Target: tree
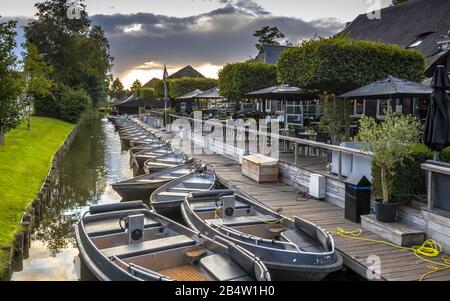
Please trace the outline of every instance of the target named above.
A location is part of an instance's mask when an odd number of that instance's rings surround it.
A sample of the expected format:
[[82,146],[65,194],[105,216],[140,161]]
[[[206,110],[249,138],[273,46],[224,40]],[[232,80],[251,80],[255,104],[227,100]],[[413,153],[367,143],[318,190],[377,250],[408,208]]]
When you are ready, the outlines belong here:
[[400,78],[418,82],[423,80],[425,68],[425,58],[423,54],[415,50],[402,48],[396,45],[370,41],[355,40],[344,37],[335,37],[306,41],[300,46],[287,49],[282,53],[278,64],[278,77],[281,82],[311,90],[324,91],[338,95],[360,87],[375,81],[383,79],[390,75]]
[[276,85],[277,83],[277,79],[276,66],[259,62],[245,62],[243,63],[237,63],[227,64],[219,73],[219,77],[218,81],[220,93],[230,100],[238,101],[245,96],[246,93],[265,88]]
[[110,87],[109,92],[110,97],[114,99],[116,101],[122,100],[125,96],[126,92],[122,83],[119,78],[115,78]]
[[54,92],[54,98],[61,94],[57,91],[63,86],[68,86],[78,89],[85,89],[96,106],[105,100],[111,71],[112,61],[108,41],[102,28],[96,25],[92,25],[85,9],[84,0],[79,0],[83,8],[79,19],[68,19],[67,12],[70,2],[63,0],[46,0],[35,5],[37,9],[36,18],[30,21],[25,28],[25,35],[27,42],[35,44],[39,53],[43,55],[45,62],[53,68],[51,79],[56,83],[58,88]]
[[139,96],[141,99],[148,100],[153,99],[155,95],[154,89],[152,88],[151,88],[144,87],[139,90]]
[[137,78],[133,83],[131,87],[130,88],[133,93],[137,95],[139,94],[139,90],[142,88],[142,84],[141,83]]
[[258,42],[255,46],[258,50],[259,51],[263,50],[262,49],[262,45],[267,44],[280,44],[275,40],[278,39],[285,38],[285,36],[276,26],[274,27],[266,26],[258,30],[257,29],[253,35],[253,36],[258,38]]
[[331,38],[306,41],[300,46],[287,49],[282,53],[277,66],[278,70],[278,78],[280,82],[328,95],[322,108],[332,107],[337,103],[341,103],[341,107],[344,111],[333,109],[326,111],[327,115],[321,126],[333,137],[338,139],[336,135],[340,132],[336,127],[344,126],[346,136],[349,136],[349,113],[350,105],[348,100],[335,100],[336,96],[370,83],[385,78],[390,75],[405,79],[419,82],[423,79],[425,68],[425,58],[422,53],[415,50],[405,49],[400,46],[378,42],[355,40],[340,36]]
[[[37,48],[34,44],[30,43],[25,44],[26,53],[24,53],[24,69],[25,87],[26,85],[25,91],[28,98],[40,97],[44,97],[50,95],[52,89],[55,85],[53,81],[49,78],[52,72],[53,72],[53,68],[46,63],[42,54],[39,53]],[[29,99],[29,103],[28,118],[27,127],[29,131],[30,128],[31,99]]]
[[355,138],[356,141],[364,142],[368,151],[372,153],[373,164],[380,169],[380,176],[383,198],[383,203],[388,203],[390,199],[389,178],[395,175],[397,166],[403,162],[403,160],[409,156],[411,147],[420,142],[420,122],[414,117],[410,115],[389,115],[379,124],[374,117],[363,117],[360,121],[360,128],[358,134]]
[[4,23],[0,23],[0,145],[4,145],[4,134],[18,125],[21,117],[21,104],[17,101],[21,93],[21,77],[17,69],[17,58],[14,53],[16,32],[15,30],[16,24],[15,20]]

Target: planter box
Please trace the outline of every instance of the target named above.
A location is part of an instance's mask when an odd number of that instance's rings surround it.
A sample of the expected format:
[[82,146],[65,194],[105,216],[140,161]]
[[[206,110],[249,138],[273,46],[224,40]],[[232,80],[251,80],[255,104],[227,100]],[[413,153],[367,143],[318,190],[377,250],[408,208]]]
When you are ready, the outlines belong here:
[[268,182],[277,182],[279,173],[278,160],[259,154],[242,157],[242,174],[247,177],[259,183]]
[[426,234],[422,231],[411,227],[399,222],[393,223],[384,223],[377,221],[374,215],[365,215],[361,217],[361,224],[362,228],[368,230],[397,245],[407,247],[420,245],[424,242],[426,238]]

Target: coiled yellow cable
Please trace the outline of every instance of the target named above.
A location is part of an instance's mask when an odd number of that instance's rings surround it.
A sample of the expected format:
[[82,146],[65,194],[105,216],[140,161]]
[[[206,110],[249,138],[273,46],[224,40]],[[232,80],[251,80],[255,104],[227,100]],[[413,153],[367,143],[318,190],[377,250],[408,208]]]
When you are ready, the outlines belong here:
[[336,234],[342,237],[351,239],[360,240],[383,244],[397,248],[410,251],[418,258],[433,265],[428,266],[426,267],[432,271],[423,274],[418,280],[421,281],[433,273],[445,270],[450,269],[450,256],[444,256],[441,258],[441,262],[425,258],[423,257],[436,257],[440,255],[442,251],[442,246],[433,240],[428,240],[424,242],[421,246],[405,247],[399,246],[389,242],[385,241],[361,237],[360,236],[362,233],[362,229],[352,231],[348,231],[342,228],[338,227]]

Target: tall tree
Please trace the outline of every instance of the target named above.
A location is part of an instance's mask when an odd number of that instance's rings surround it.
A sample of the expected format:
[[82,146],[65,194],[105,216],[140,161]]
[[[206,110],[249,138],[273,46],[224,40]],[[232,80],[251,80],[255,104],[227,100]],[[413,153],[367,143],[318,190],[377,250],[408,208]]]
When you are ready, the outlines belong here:
[[97,26],[92,26],[85,8],[84,0],[80,0],[82,9],[79,18],[74,19],[68,18],[67,13],[70,3],[65,0],[46,0],[35,5],[37,9],[36,18],[28,23],[25,29],[25,33],[27,41],[35,44],[40,54],[44,56],[45,61],[54,68],[51,78],[61,87],[65,85],[77,89],[83,88],[89,94],[95,105],[105,99],[107,90],[109,75],[111,71],[112,61],[109,48],[109,44],[101,27]]
[[285,36],[276,26],[274,27],[266,26],[254,32],[253,36],[258,38],[258,43],[254,46],[260,51],[261,51],[264,44],[278,44],[280,43],[276,40],[279,39],[285,38]]
[[125,97],[126,92],[122,83],[119,78],[116,78],[112,83],[110,89],[110,94],[109,92],[110,97],[114,99],[116,101],[120,100]]
[[28,121],[27,126],[29,130],[30,128],[31,106],[32,98],[37,97],[45,97],[50,95],[51,91],[55,84],[50,78],[51,73],[53,72],[53,68],[46,63],[42,54],[39,53],[37,48],[34,44],[30,43],[26,43],[25,47],[26,51],[24,54],[24,73],[23,71],[25,82],[25,92],[27,96],[29,104],[28,115]]
[[131,90],[134,94],[139,95],[139,91],[142,87],[142,84],[141,83],[137,78],[133,83],[130,89],[131,89]]
[[16,32],[15,30],[16,24],[15,20],[4,23],[0,23],[0,145],[4,145],[4,134],[11,129],[17,126],[20,121],[21,115],[21,105],[18,101],[18,98],[21,93],[21,78],[19,73],[17,70],[17,58],[14,53]]

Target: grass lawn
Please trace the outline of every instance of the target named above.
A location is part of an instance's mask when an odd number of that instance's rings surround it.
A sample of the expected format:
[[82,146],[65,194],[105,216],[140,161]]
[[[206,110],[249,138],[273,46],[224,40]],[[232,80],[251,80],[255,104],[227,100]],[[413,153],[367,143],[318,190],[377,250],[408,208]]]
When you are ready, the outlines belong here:
[[[37,117],[33,117],[31,121],[31,130],[27,132],[26,121],[17,128],[7,133],[5,139],[5,146],[0,146],[0,246],[11,245],[14,239],[15,232],[20,229],[20,221],[25,209],[32,201],[42,185],[49,169],[52,157],[75,125],[51,118]],[[5,254],[0,253],[0,275],[5,263]]]

